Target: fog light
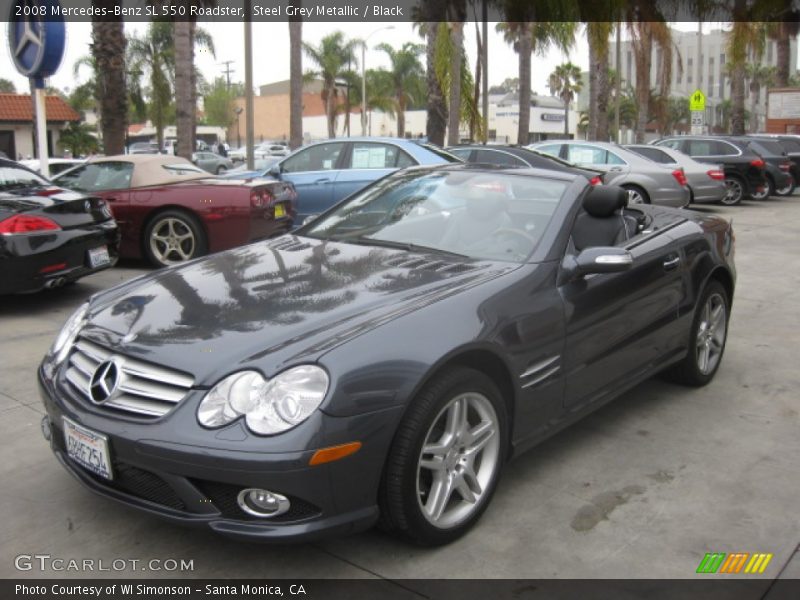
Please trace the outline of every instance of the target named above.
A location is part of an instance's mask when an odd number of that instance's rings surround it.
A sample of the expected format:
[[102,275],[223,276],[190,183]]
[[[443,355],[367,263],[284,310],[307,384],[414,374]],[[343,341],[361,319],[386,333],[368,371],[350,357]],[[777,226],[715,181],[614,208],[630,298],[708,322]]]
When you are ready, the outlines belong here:
[[52,436],[51,426],[50,422],[49,417],[46,416],[42,418],[40,425],[43,436],[45,440],[49,442]]
[[241,491],[238,495],[237,502],[241,509],[245,512],[253,516],[265,518],[270,518],[283,514],[289,510],[290,506],[290,501],[285,496],[267,490],[254,488],[249,488]]

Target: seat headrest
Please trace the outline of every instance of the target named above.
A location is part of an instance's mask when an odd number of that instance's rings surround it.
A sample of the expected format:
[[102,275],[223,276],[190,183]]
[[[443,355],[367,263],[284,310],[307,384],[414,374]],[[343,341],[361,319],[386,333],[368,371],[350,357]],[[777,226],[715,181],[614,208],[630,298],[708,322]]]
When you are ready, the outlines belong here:
[[593,217],[602,218],[610,217],[618,210],[627,206],[628,198],[628,191],[618,186],[602,185],[591,187],[583,201],[582,206],[587,213]]

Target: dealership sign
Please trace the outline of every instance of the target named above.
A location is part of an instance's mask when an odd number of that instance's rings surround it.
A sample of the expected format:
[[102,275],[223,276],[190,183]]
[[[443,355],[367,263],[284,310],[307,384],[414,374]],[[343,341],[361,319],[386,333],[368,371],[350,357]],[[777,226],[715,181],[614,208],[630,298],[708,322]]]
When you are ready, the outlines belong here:
[[63,19],[51,16],[59,14],[57,0],[48,0],[41,2],[30,2],[20,1],[13,4],[8,19],[8,41],[11,56],[16,68],[23,76],[37,80],[42,80],[56,72],[61,62],[65,46],[65,25]]
[[559,122],[564,120],[564,113],[542,113],[540,116],[543,121]]

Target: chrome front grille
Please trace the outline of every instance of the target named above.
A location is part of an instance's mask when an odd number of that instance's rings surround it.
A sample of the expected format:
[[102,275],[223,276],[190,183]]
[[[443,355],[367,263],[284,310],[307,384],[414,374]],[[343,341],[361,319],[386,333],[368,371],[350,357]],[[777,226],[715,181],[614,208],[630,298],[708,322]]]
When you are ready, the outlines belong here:
[[[87,401],[99,407],[114,409],[150,418],[157,418],[165,415],[183,399],[193,384],[193,379],[190,375],[150,364],[130,357],[116,354],[104,347],[84,339],[79,339],[72,348],[65,376],[70,385]],[[107,399],[100,402],[94,401],[90,388],[92,378],[100,365],[112,359],[120,372],[116,387]]]

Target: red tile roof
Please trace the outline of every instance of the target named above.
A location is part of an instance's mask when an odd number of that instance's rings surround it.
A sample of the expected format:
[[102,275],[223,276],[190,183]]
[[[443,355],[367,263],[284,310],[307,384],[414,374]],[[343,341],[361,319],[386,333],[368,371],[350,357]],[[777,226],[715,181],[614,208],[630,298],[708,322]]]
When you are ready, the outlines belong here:
[[[31,121],[33,117],[33,110],[31,96],[24,94],[0,93],[0,122],[18,122]],[[61,98],[57,96],[47,96],[45,102],[46,113],[48,122],[80,121],[81,116]]]

